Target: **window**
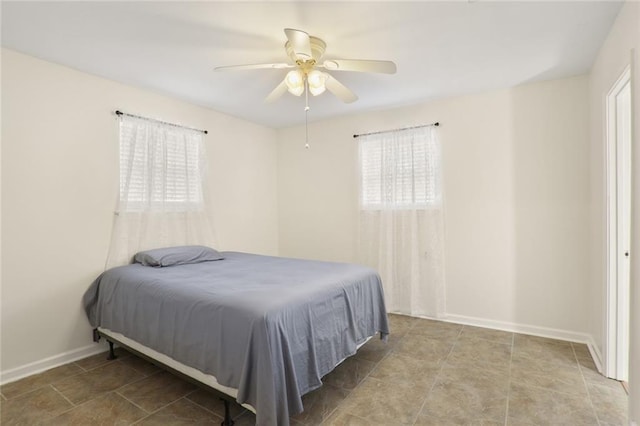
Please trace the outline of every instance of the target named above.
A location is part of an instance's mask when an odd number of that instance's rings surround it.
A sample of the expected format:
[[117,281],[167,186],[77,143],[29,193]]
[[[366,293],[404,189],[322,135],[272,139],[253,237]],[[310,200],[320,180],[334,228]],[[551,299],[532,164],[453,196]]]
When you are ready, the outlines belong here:
[[423,208],[439,204],[441,199],[439,186],[439,154],[434,130],[429,127],[363,136],[360,137],[361,205],[362,209],[406,209]]
[[160,212],[181,212],[201,209],[203,205],[202,177],[203,165],[202,133],[169,125],[135,118],[123,117],[120,122],[120,211],[129,212],[155,211]]
[[368,135],[359,140],[361,176],[360,210],[358,221],[358,257],[360,262],[376,269],[382,279],[387,307],[390,311],[413,315],[437,317],[443,314],[445,309],[444,253],[443,243],[444,230],[441,198],[439,149],[436,129],[430,126]]

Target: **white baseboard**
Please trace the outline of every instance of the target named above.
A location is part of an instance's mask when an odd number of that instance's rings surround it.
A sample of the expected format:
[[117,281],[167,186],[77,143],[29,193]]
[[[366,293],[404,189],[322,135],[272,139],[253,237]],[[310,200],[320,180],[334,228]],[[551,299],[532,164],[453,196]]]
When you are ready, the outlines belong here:
[[603,357],[593,337],[591,337],[587,345],[594,362],[596,366],[598,372],[604,376],[604,366]]
[[69,351],[15,368],[0,372],[0,385],[2,385],[54,368],[107,350],[106,343],[102,342],[98,344],[94,343],[90,345]]
[[[602,372],[602,356],[592,336],[585,333],[535,326],[458,315],[448,314],[441,318],[436,319],[438,320],[461,324],[481,327],[526,334],[573,342],[587,344],[599,372]],[[6,384],[34,374],[96,354],[107,350],[106,343],[102,342],[101,344],[93,344],[57,355],[9,370],[0,372],[0,384]]]
[[448,314],[440,320],[456,323],[500,330],[525,334],[566,341],[586,344],[599,373],[603,374],[603,357],[592,335],[586,333],[536,326],[526,325],[479,318]]
[[439,320],[461,324],[507,331],[566,341],[587,344],[590,351],[597,350],[593,340],[592,336],[586,333],[529,325],[465,316],[459,315],[447,314]]
[[444,316],[439,318],[420,316],[429,319],[493,329],[530,335],[578,343],[586,344],[599,373],[604,375],[603,369],[604,365],[603,361],[603,357],[592,335],[586,333],[536,326],[521,324],[453,314],[444,314]]

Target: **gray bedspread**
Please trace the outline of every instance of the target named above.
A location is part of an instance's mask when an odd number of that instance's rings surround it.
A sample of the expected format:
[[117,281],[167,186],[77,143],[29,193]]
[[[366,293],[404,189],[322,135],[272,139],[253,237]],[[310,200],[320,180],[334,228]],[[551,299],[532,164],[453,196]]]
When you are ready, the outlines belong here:
[[375,270],[358,265],[263,256],[236,252],[224,252],[225,260],[158,268],[135,264],[110,269],[99,276],[85,293],[83,303],[92,327],[103,327],[122,334],[175,360],[209,374],[214,374],[220,384],[238,389],[237,402],[251,404],[256,410],[257,425],[289,425],[289,416],[303,411],[301,396],[322,385],[321,378],[332,370],[340,361],[356,352],[357,345],[379,331],[382,338],[389,332],[381,281]]

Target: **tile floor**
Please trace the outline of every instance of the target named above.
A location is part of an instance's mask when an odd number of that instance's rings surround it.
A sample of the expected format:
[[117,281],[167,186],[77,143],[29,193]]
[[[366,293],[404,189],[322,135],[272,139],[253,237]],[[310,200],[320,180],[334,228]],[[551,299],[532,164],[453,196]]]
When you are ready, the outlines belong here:
[[[387,344],[373,339],[326,377],[323,387],[303,397],[305,412],[292,417],[292,425],[602,425],[622,425],[626,423],[627,397],[621,383],[603,378],[597,373],[586,346],[524,335],[395,315],[390,315],[392,334]],[[51,425],[190,425],[221,424],[223,411],[222,403],[210,394],[191,385],[120,349],[117,361],[107,361],[105,354],[100,354],[0,387],[0,422],[3,426],[40,424]],[[232,411],[237,426],[254,425],[256,416],[236,404]]]

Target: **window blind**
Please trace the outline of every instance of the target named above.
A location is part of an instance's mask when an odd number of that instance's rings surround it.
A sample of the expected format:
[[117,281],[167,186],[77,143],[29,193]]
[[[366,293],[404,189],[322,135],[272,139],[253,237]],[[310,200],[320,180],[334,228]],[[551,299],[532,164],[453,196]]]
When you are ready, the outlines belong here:
[[202,134],[196,131],[125,117],[120,120],[120,211],[180,211],[197,210],[203,206],[202,181]]
[[439,154],[434,140],[431,136],[432,129],[424,129],[424,131],[400,131],[389,134],[376,134],[360,137],[361,201],[361,206],[365,209],[400,209],[421,208],[438,203],[440,199],[438,180]]

